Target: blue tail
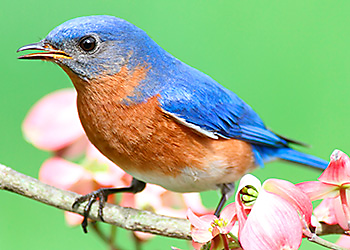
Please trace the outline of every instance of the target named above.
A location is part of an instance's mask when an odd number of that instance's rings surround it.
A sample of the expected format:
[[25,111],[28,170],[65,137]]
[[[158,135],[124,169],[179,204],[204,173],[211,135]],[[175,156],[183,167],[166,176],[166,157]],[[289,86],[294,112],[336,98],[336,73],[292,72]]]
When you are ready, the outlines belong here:
[[273,148],[264,146],[254,145],[253,147],[257,163],[260,165],[263,165],[263,163],[273,160],[277,158],[296,163],[312,167],[318,169],[324,169],[328,166],[329,162],[314,156],[299,152],[291,148]]

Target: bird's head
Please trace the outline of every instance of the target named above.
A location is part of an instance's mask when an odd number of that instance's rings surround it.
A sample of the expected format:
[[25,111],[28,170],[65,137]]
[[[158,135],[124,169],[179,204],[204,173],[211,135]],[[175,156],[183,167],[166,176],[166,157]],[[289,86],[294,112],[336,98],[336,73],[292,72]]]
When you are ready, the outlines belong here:
[[125,66],[131,67],[146,63],[148,58],[152,58],[152,53],[156,54],[159,47],[146,33],[132,24],[124,20],[110,16],[90,16],[86,17],[81,17],[67,21],[54,29],[41,41],[21,47],[18,51],[37,50],[41,52],[32,53],[18,57],[21,59],[37,59],[51,61],[58,64],[66,71],[74,74],[85,80],[98,78],[102,75],[113,75],[119,72],[121,67]]

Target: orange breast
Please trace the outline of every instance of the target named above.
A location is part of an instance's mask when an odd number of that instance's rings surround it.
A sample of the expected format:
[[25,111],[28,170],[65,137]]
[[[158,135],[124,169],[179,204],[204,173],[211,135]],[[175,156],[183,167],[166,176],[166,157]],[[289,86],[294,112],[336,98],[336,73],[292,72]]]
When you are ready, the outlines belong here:
[[[146,69],[140,68],[131,73],[123,67],[122,72],[114,76],[86,82],[69,73],[78,93],[78,108],[80,119],[88,137],[93,144],[106,156],[127,172],[138,173],[138,176],[146,175],[151,172],[157,173],[161,176],[170,176],[174,178],[183,174],[184,170],[189,168],[205,172],[210,170],[213,174],[213,180],[219,183],[236,181],[242,175],[255,166],[251,145],[245,142],[233,139],[211,139],[196,132],[190,128],[178,123],[171,117],[162,112],[158,100],[159,96],[154,96],[143,103],[132,105],[123,105],[122,100],[133,93],[134,89],[146,73]],[[221,168],[218,172],[213,168]]]

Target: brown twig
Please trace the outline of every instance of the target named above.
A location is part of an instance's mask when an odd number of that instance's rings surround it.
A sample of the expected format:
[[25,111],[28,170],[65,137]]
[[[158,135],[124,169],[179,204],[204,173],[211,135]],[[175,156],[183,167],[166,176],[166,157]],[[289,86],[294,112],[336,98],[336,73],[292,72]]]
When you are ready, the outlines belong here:
[[313,242],[327,248],[337,250],[350,250],[350,249],[341,247],[341,246],[335,244],[319,237],[317,234],[312,232],[309,227],[305,219],[303,221],[304,225],[303,226],[303,232],[304,236],[306,236],[310,242]]
[[[109,224],[124,228],[128,230],[146,232],[169,237],[189,240],[191,239],[190,232],[190,222],[184,219],[173,218],[152,213],[152,212],[139,210],[130,208],[124,208],[117,205],[106,204],[104,211],[104,221]],[[83,215],[83,205],[74,210],[71,205],[79,195],[69,191],[59,189],[43,183],[38,180],[15,171],[10,168],[0,164],[0,189],[10,191],[29,198],[63,210],[74,212]],[[96,221],[100,221],[97,214],[98,204],[94,203],[92,207],[89,218]]]

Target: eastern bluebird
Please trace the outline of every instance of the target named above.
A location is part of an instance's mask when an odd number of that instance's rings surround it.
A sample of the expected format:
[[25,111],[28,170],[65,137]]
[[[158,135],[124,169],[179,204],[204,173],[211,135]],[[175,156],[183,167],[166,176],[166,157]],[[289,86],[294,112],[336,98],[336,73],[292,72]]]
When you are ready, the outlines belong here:
[[317,168],[324,169],[328,163],[318,158],[294,150],[288,145],[300,143],[275,134],[267,128],[254,110],[235,94],[220,85],[207,75],[187,65],[174,57],[159,46],[143,31],[127,21],[111,16],[88,16],[70,20],[55,28],[41,41],[21,47],[18,51],[37,50],[41,52],[20,56],[19,59],[39,59],[56,63],[67,73],[77,91],[77,105],[81,122],[90,141],[107,157],[128,173],[134,177],[130,187],[121,188],[101,189],[77,199],[73,206],[88,201],[85,207],[85,219],[82,226],[86,232],[88,214],[92,203],[98,199],[100,203],[99,215],[102,219],[103,206],[108,195],[117,192],[129,192],[136,193],[142,191],[147,183],[154,183],[174,192],[197,192],[214,189],[221,189],[222,197],[214,214],[218,215],[227,199],[234,192],[234,184],[241,176],[266,162],[277,159],[285,160]]

